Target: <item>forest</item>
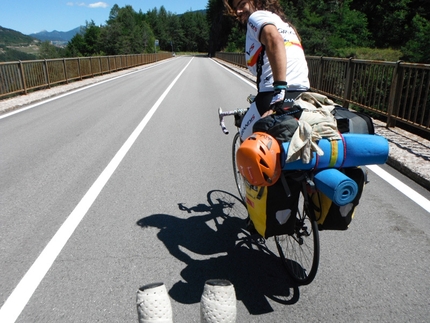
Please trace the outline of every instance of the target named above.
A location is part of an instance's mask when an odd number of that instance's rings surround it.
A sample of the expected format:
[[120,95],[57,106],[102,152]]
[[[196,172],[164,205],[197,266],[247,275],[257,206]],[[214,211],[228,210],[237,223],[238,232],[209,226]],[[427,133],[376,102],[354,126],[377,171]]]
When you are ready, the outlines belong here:
[[[407,62],[424,63],[430,63],[430,0],[334,0],[326,1],[318,0],[279,0],[284,12],[288,19],[297,29],[301,37],[306,56],[319,56],[386,60],[390,61],[403,60]],[[209,50],[212,54],[216,50],[234,51],[243,51],[244,35],[243,27],[236,24],[222,14],[222,0],[208,0],[208,21],[211,28]]]
[[[430,0],[332,0],[328,1],[316,0],[278,0],[288,19],[299,31],[306,55],[311,56],[339,57],[395,61],[400,60],[417,63],[430,63]],[[98,26],[92,21],[86,22],[80,33],[75,35],[65,48],[60,48],[50,45],[47,41],[41,44],[38,58],[77,57],[145,53],[152,53],[157,51],[203,53],[213,56],[216,51],[244,52],[245,28],[225,13],[222,0],[208,0],[206,10],[189,12],[180,15],[172,13],[163,6],[145,12],[136,11],[130,6],[120,7],[114,4],[105,25]]]

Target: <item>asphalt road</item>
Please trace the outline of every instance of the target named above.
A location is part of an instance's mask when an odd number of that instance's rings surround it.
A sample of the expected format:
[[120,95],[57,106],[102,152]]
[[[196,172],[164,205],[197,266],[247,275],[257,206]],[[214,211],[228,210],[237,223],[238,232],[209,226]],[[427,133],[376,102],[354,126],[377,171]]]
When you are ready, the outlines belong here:
[[[241,228],[246,211],[236,198],[237,194],[231,168],[231,135],[225,136],[218,127],[217,108],[245,108],[247,95],[255,92],[254,86],[208,58],[177,57],[39,105],[31,109],[0,119],[0,322],[137,322],[136,293],[140,286],[163,281],[169,293],[175,322],[200,322],[200,300],[205,280],[216,278],[228,279],[234,284],[237,298],[237,322],[427,322],[430,315],[430,214],[372,171],[354,220],[347,232],[321,232],[321,260],[316,279],[307,287],[296,287],[282,268],[271,240],[264,244],[253,242]],[[386,165],[384,169],[426,197],[429,193]],[[228,125],[233,132],[233,123],[231,119]]]

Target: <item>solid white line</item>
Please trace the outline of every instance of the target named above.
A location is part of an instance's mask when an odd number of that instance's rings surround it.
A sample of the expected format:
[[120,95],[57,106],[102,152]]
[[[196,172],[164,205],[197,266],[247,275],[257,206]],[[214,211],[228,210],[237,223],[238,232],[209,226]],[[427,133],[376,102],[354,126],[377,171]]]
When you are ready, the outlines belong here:
[[232,74],[242,80],[242,81],[246,83],[255,89],[256,89],[256,84],[250,81],[243,76],[239,75],[239,73],[235,72],[221,64],[213,59],[210,60],[212,61]]
[[128,73],[114,77],[95,83],[79,88],[51,98],[32,104],[23,108],[20,108],[16,110],[0,115],[0,119],[6,118],[11,116],[17,114],[44,104],[61,98],[81,91],[88,89],[92,87],[100,85],[104,83],[112,81],[117,79],[147,70],[168,62],[163,60],[163,61],[153,65],[136,71],[132,71]]
[[420,194],[415,191],[405,184],[384,170],[380,167],[376,165],[369,165],[365,167],[370,168],[370,170],[390,184],[399,191],[412,200],[428,212],[430,213],[430,201]]
[[19,316],[40,283],[69,239],[100,193],[103,188],[123,159],[171,89],[189,65],[193,59],[191,59],[185,67],[173,81],[157,101],[113,158],[88,191],[63,224],[21,280],[0,310],[0,323],[14,323]]

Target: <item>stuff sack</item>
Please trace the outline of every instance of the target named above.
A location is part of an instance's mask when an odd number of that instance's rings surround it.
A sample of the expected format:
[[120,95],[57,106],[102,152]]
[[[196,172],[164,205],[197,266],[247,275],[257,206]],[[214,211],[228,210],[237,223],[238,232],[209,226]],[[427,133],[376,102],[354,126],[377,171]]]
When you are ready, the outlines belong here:
[[365,171],[359,167],[354,167],[350,168],[345,168],[341,170],[347,176],[356,182],[358,189],[356,197],[349,203],[343,206],[340,206],[336,204],[328,197],[323,193],[319,191],[311,194],[311,200],[319,230],[347,230],[354,216],[356,208],[359,203],[367,177]]
[[[280,179],[274,185],[261,187],[246,185],[246,204],[248,212],[256,230],[262,237],[267,238],[275,235],[290,234],[294,233],[294,227],[296,218],[297,208],[300,190],[300,183],[292,179],[283,177],[283,173]],[[283,179],[284,178],[288,188],[284,188]]]
[[336,106],[332,111],[337,123],[337,127],[340,133],[347,133],[370,134],[375,134],[374,125],[371,117],[365,113],[361,112],[353,111],[346,108],[340,106]]
[[[291,139],[295,132],[298,127],[298,120],[292,115],[286,113],[281,115],[275,114],[269,115],[256,121],[253,127],[253,132],[263,132],[268,134],[275,138],[279,143],[287,142],[291,141]],[[296,110],[293,111],[296,112]]]

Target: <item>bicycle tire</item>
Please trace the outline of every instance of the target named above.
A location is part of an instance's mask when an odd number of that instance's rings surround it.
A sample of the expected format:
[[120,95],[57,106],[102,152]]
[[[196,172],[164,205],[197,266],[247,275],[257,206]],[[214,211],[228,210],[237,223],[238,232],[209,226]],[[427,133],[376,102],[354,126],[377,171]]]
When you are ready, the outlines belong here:
[[294,233],[290,235],[283,235],[275,236],[275,242],[281,259],[288,273],[295,282],[301,285],[307,285],[313,281],[317,272],[319,264],[320,250],[319,233],[313,210],[309,207],[304,198],[302,190],[299,197],[299,205]]
[[234,175],[236,186],[243,203],[245,204],[246,191],[245,180],[241,174],[237,166],[236,161],[236,153],[241,143],[240,133],[238,132],[237,132],[234,137],[232,147],[232,159]]

